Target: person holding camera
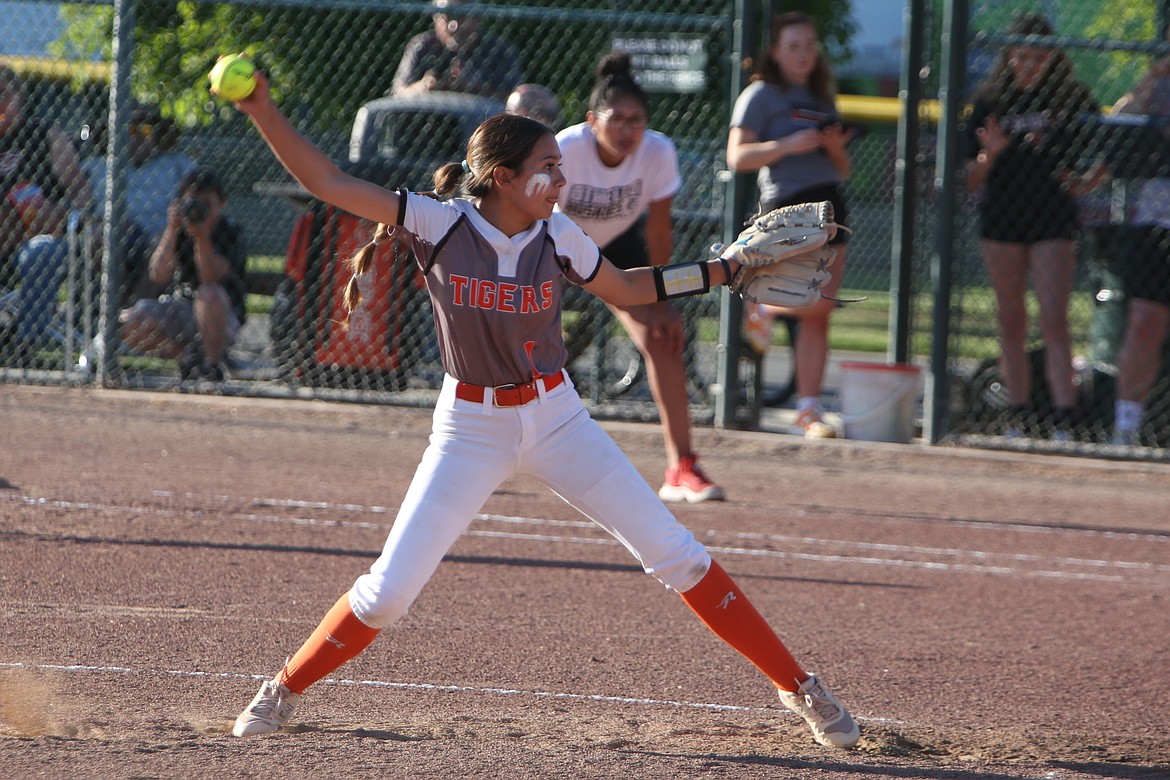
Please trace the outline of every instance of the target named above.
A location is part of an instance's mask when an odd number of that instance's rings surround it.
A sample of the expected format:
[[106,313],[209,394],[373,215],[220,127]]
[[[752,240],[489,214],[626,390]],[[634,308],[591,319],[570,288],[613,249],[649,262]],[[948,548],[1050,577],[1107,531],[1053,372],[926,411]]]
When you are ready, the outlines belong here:
[[[196,163],[178,148],[180,131],[174,121],[163,117],[156,105],[138,105],[131,110],[128,128],[129,142],[126,186],[125,221],[121,230],[124,241],[125,261],[118,306],[127,307],[137,298],[159,294],[146,279],[149,259],[168,222],[168,209],[184,176],[196,167]],[[95,195],[92,213],[95,243],[100,241],[101,220],[104,212],[106,179],[106,147],[104,123],[96,122],[83,127],[82,136],[90,146],[90,157],[81,161]]]
[[225,356],[245,319],[246,275],[247,253],[241,226],[223,212],[228,199],[217,172],[203,165],[187,174],[179,185],[178,196],[170,203],[167,224],[150,258],[148,272],[151,283],[167,288],[159,298],[141,298],[120,314],[122,337],[129,347],[146,353],[177,360],[182,380],[223,381]]

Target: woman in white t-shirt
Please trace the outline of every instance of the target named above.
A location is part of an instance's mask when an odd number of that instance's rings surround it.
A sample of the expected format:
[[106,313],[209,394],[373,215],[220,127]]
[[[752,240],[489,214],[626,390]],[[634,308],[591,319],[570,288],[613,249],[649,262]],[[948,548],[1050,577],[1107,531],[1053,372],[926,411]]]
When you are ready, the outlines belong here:
[[[648,128],[648,97],[634,79],[629,54],[614,52],[602,59],[585,122],[564,129],[556,135],[562,154],[561,167],[567,181],[559,196],[558,209],[574,220],[601,248],[611,262],[621,268],[669,265],[673,246],[672,201],[681,184],[676,147],[668,136]],[[645,359],[650,387],[662,421],[668,462],[660,497],[666,501],[724,500],[724,491],[705,476],[692,449],[686,371],[683,359],[684,331],[681,315],[666,301],[626,307],[609,306]]]

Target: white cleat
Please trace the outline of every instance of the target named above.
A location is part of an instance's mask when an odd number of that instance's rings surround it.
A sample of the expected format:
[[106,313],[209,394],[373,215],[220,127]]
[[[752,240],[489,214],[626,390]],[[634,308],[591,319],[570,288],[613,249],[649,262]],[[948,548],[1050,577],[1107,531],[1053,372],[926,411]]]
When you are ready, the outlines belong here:
[[780,700],[789,709],[800,715],[809,726],[816,741],[825,746],[841,748],[850,748],[856,745],[860,737],[860,731],[856,723],[849,713],[835,698],[814,674],[803,682],[797,692],[778,690]]
[[265,682],[250,704],[238,717],[232,730],[232,734],[237,737],[242,737],[273,733],[281,729],[292,715],[302,696],[293,692],[286,686],[274,679]]

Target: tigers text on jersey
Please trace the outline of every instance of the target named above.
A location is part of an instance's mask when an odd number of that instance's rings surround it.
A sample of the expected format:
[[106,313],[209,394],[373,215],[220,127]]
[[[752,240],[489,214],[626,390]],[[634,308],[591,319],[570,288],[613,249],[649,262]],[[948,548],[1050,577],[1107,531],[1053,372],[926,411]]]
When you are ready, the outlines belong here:
[[[579,284],[591,280],[599,269],[600,253],[596,244],[564,214],[554,213],[549,220],[539,220],[525,232],[509,238],[483,218],[469,199],[442,202],[402,190],[401,223],[411,235],[408,240],[426,280],[434,309],[436,332],[445,371],[458,380],[488,387],[527,382],[535,375],[552,375],[562,368],[567,357],[561,330],[561,299],[564,280]],[[533,343],[530,360],[526,344]]]

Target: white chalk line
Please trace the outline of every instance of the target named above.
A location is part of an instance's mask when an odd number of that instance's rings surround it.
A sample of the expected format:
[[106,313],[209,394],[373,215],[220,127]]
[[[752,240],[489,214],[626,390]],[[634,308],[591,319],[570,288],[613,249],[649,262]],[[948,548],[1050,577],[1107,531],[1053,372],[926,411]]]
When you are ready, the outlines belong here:
[[[314,684],[466,694],[527,697],[539,699],[582,701],[723,712],[777,713],[780,709],[711,703],[564,692],[456,685],[448,684],[326,678]],[[163,676],[189,678],[267,681],[272,675],[166,669],[137,668],[121,666],[11,662],[0,662],[0,669],[47,671],[56,672]],[[870,718],[854,715],[857,720],[874,723],[899,724],[903,721],[884,718]]]
[[[1114,540],[1154,542],[1170,545],[1170,534],[1063,527],[1039,524],[1007,523],[984,520],[941,518],[948,525],[953,527],[1035,534],[1048,534],[1064,536],[1081,536]],[[328,502],[311,502],[288,499],[254,499],[252,503],[262,506],[315,508],[324,510],[341,509],[352,511],[385,513],[392,510],[380,506],[366,507],[350,504],[332,504]],[[595,527],[593,523],[584,520],[562,521],[516,517],[484,513],[481,517],[511,522],[537,522],[548,524],[582,527]],[[867,513],[866,517],[919,523],[922,519],[916,516],[878,515]],[[849,510],[840,508],[820,507],[834,514],[842,515],[849,514]],[[195,499],[200,497],[187,492],[184,497]],[[757,534],[744,533],[739,535],[746,537],[757,536]],[[807,510],[807,507],[791,507],[795,510]],[[802,511],[802,516],[808,517],[810,512]],[[781,539],[794,538],[777,536],[772,538]]]
[[11,616],[35,614],[40,616],[52,611],[55,620],[91,621],[96,618],[164,619],[182,621],[197,620],[223,622],[304,625],[310,622],[306,619],[280,617],[264,614],[257,614],[249,608],[248,612],[237,614],[225,613],[221,611],[188,606],[178,607],[145,607],[117,604],[106,604],[86,602],[48,602],[8,599],[0,599],[0,614]]
[[[950,526],[1017,533],[1040,534],[1170,544],[1170,534],[1146,532],[1121,531],[976,520],[942,518]],[[288,499],[252,498],[247,500],[250,504],[262,507],[295,508],[387,515],[396,511],[396,507]],[[511,516],[482,512],[477,519],[524,524],[536,524],[561,527],[597,528],[595,524],[587,520],[560,520]],[[67,502],[54,499],[4,495],[0,494],[0,501],[13,500],[28,504],[57,504],[70,507],[96,509],[138,510],[142,508],[84,502]],[[341,526],[365,528],[389,528],[389,523],[366,523],[303,518],[295,521],[307,525]],[[191,493],[154,490],[151,495],[166,498],[183,498],[202,501],[213,500],[225,503],[232,501],[233,497],[221,495],[209,496]],[[741,538],[761,538],[782,541],[797,540],[802,538],[778,535],[768,535],[743,532],[734,535]],[[886,519],[918,522],[921,518],[890,515]],[[177,510],[171,514],[190,514],[193,510]],[[275,516],[274,520],[289,522],[289,518]],[[847,510],[835,509],[836,514],[846,514]],[[845,544],[865,544],[858,542],[838,542]],[[835,540],[817,540],[823,542],[830,542]]]
[[[1170,572],[1170,564],[1117,560],[1091,559],[904,545],[745,532],[732,532],[734,539],[796,546],[832,546],[847,550],[863,550],[952,559],[973,558],[988,563],[970,563],[840,554],[824,554],[707,544],[709,550],[720,554],[817,562],[998,575],[1113,582],[1126,581],[1122,574],[1099,573],[1103,570],[1118,570],[1128,573],[1164,574]],[[201,510],[158,508],[22,497],[25,504],[83,511],[108,511],[165,516],[204,515]],[[616,546],[620,543],[610,537],[589,537],[476,530],[467,531],[467,536],[544,543],[565,543],[600,546]],[[244,513],[233,516],[246,521],[291,525],[388,530],[391,523],[365,522]],[[601,530],[589,521],[570,521],[480,513],[474,519],[483,522]],[[394,510],[386,507],[270,499],[255,499],[252,504],[386,514]],[[1116,538],[1131,540],[1135,537],[1156,535],[1117,534]],[[1071,529],[1049,528],[1050,533],[1065,534]],[[167,491],[152,491],[159,497],[175,497]],[[214,495],[213,500],[226,503],[231,497]],[[1069,571],[1061,567],[1093,569],[1098,571]],[[185,492],[182,497],[193,499],[206,498]],[[716,531],[707,531],[708,538],[716,536]]]

